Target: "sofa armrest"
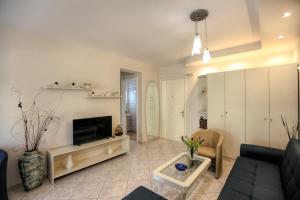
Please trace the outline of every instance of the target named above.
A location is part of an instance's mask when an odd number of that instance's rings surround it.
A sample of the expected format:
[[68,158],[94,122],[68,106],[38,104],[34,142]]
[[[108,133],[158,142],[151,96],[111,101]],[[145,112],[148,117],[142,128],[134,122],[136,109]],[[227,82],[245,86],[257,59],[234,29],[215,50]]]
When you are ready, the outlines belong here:
[[241,144],[240,151],[240,156],[251,158],[258,160],[264,161],[275,164],[279,164],[283,158],[284,152],[283,150],[267,147],[260,146],[256,145],[245,144]]

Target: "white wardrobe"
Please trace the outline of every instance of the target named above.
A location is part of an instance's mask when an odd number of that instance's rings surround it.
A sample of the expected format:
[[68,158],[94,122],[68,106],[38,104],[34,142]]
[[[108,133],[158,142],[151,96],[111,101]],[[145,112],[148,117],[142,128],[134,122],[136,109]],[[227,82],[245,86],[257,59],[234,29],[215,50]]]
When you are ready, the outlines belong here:
[[224,133],[224,155],[231,158],[235,158],[239,155],[240,143],[254,144],[284,149],[288,141],[284,128],[281,123],[281,115],[285,115],[290,123],[296,123],[298,120],[298,72],[296,63],[287,65],[276,66],[224,72],[209,74],[208,79],[208,128],[218,129]]

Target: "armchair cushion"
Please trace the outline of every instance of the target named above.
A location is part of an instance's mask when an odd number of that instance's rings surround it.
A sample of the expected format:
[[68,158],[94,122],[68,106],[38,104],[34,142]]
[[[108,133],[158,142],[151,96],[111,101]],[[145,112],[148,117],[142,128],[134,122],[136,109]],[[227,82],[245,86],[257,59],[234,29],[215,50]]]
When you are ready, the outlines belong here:
[[199,153],[197,154],[205,157],[214,158],[216,157],[216,149],[208,146],[200,146],[198,149],[197,153]]

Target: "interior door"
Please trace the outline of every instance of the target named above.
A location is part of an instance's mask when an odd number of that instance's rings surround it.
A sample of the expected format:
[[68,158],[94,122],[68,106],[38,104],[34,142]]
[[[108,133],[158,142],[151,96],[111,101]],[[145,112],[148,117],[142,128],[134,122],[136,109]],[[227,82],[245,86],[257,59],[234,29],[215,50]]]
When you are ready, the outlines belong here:
[[185,84],[184,79],[175,79],[173,80],[167,80],[161,82],[162,86],[162,106],[161,104],[162,110],[162,137],[168,139],[174,140],[176,141],[180,141],[181,136],[184,135],[184,126],[185,102],[184,104]]
[[240,148],[240,144],[245,142],[245,72],[246,71],[242,70],[235,71],[225,72],[225,125],[226,128],[224,140],[224,155],[231,158],[236,158],[239,154]]
[[126,108],[127,126],[127,132],[136,133],[136,122],[137,104],[137,79],[136,75],[128,75],[130,76],[126,76]]
[[268,72],[268,68],[258,68],[246,70],[246,143],[267,146],[269,146],[269,115],[269,87]]
[[224,131],[225,129],[225,118],[224,114],[225,110],[224,105],[225,101],[224,97],[225,89],[224,83],[225,85],[225,80],[224,73],[214,73],[212,74],[208,74],[207,79],[207,94],[208,98],[207,119],[207,124],[208,128],[212,128],[217,129]]
[[291,65],[279,66],[269,68],[270,80],[270,141],[271,147],[285,149],[288,142],[288,137],[284,128],[281,121],[281,115],[285,116],[289,124],[289,127],[298,122],[298,72],[296,64]]
[[122,129],[125,134],[127,134],[127,126],[126,111],[127,113],[126,108],[126,95],[127,87],[125,78],[123,79],[122,75],[121,77],[121,96],[123,96],[123,98],[121,98],[121,123]]

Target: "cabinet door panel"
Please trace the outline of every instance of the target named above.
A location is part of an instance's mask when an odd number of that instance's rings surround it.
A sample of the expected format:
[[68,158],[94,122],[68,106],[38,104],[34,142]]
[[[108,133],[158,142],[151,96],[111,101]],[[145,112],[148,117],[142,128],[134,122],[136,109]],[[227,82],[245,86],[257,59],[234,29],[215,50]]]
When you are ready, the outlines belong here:
[[207,88],[208,102],[208,128],[220,129],[220,130],[224,131],[225,127],[224,112],[224,73],[216,73],[212,74],[209,74],[207,80],[207,84],[208,90]]
[[225,126],[226,128],[224,140],[224,154],[228,157],[235,158],[239,155],[240,145],[241,143],[245,143],[245,70],[241,70],[237,71],[226,72],[225,75]]
[[286,145],[288,142],[288,137],[284,128],[281,121],[281,115],[286,116],[290,127],[298,121],[298,84],[297,67],[294,63],[294,65],[290,65],[271,67],[269,68],[270,80],[270,143],[272,147],[276,148],[285,149]]
[[246,70],[246,143],[267,146],[269,146],[269,91],[268,68],[258,68]]

